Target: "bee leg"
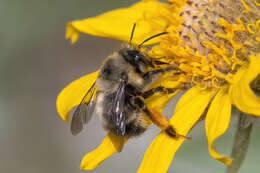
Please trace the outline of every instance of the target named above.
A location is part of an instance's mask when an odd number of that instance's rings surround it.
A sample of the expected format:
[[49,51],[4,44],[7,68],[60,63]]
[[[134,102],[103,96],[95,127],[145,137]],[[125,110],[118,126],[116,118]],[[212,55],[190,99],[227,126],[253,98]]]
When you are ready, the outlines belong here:
[[153,123],[161,129],[165,131],[169,136],[174,138],[177,139],[180,137],[182,137],[186,139],[191,140],[191,138],[189,137],[183,136],[185,135],[178,134],[172,125],[170,125],[169,121],[165,115],[159,112],[154,109],[150,108],[148,108],[140,97],[135,97],[134,99],[135,104],[138,105],[138,106],[143,112],[147,114]]
[[147,98],[151,96],[156,93],[169,94],[173,93],[177,90],[173,88],[166,88],[162,86],[158,86],[160,87],[153,88],[149,90],[144,92],[145,93],[142,93],[143,98]]
[[156,65],[169,65],[169,63],[157,60],[156,59],[153,63]]
[[157,75],[161,73],[167,72],[178,68],[177,67],[174,63],[173,65],[167,66],[169,67],[154,70],[146,72],[143,76],[143,77],[145,80],[149,80],[151,78],[155,75]]
[[147,111],[150,113],[148,114],[153,123],[166,132],[169,136],[177,139],[181,137],[188,140],[191,140],[191,138],[177,133],[175,129],[172,125],[170,125],[169,121],[165,115],[154,109],[150,108],[148,110],[148,107],[146,111]]

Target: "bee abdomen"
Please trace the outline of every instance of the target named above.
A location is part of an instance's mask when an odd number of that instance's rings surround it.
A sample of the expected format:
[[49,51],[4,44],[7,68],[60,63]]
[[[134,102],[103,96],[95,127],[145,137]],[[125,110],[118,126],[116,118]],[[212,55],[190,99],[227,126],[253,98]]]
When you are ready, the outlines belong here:
[[126,134],[124,135],[129,136],[138,136],[145,132],[147,128],[146,126],[143,126],[143,124],[141,124],[136,121],[133,121],[129,123],[126,125]]

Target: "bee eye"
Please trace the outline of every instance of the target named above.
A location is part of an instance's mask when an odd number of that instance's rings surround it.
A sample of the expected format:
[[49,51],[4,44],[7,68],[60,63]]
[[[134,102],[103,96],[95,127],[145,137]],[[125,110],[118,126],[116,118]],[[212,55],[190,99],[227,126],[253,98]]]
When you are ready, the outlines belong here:
[[130,57],[134,58],[134,59],[136,62],[139,61],[140,57],[140,52],[136,50],[132,50],[127,52]]

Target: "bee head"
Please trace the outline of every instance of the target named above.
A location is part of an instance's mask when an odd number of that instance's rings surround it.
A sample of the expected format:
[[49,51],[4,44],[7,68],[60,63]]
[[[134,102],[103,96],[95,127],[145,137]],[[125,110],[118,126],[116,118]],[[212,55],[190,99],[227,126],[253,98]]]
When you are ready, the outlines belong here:
[[138,50],[136,49],[132,49],[134,50],[127,50],[127,55],[128,55],[127,57],[131,58],[134,63],[134,64],[141,63],[148,66],[153,67],[155,66],[152,63],[152,62],[149,57],[145,55]]
[[123,57],[126,61],[136,68],[136,72],[139,73],[144,72],[147,67],[151,67],[154,68],[154,66],[150,57],[143,52],[140,51],[140,48],[143,47],[144,43],[154,38],[168,33],[169,32],[163,32],[152,36],[143,41],[142,43],[137,46],[132,45],[131,41],[132,41],[136,24],[134,24],[131,34],[130,41],[129,39],[129,44],[125,45],[124,48],[119,51],[119,52]]
[[123,58],[124,60],[130,64],[135,68],[137,73],[140,73],[146,70],[144,69],[147,69],[147,67],[154,67],[154,66],[151,59],[144,53],[143,53],[138,49],[134,48],[130,45],[129,45],[127,46],[126,46],[119,51],[119,53]]

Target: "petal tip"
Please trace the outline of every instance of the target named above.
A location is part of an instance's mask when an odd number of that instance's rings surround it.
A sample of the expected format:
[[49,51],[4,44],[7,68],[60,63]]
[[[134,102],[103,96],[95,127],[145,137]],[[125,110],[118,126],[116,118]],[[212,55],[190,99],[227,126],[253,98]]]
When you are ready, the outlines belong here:
[[79,31],[74,27],[73,26],[71,23],[68,23],[67,25],[65,37],[66,39],[70,39],[72,45],[73,44],[78,40],[79,35]]
[[218,159],[218,160],[227,165],[233,164],[232,163],[232,158],[226,157],[222,157],[224,158]]
[[88,154],[90,153],[87,154],[83,157],[81,162],[80,169],[85,170],[92,170],[96,168],[99,164],[98,164],[94,162],[91,164],[91,159],[90,159],[91,157],[92,156]]
[[70,119],[68,114],[64,114],[62,110],[61,109],[61,101],[60,96],[62,92],[57,96],[56,102],[56,106],[57,112],[60,116],[62,119],[63,120],[66,122],[70,122]]
[[84,156],[81,162],[80,169],[85,170],[89,170],[86,163],[85,162],[85,156]]

